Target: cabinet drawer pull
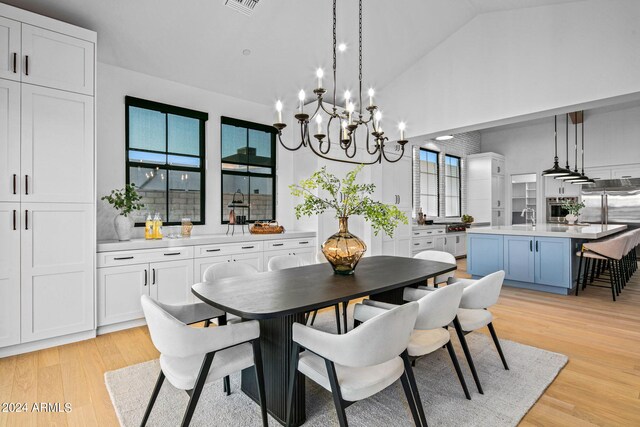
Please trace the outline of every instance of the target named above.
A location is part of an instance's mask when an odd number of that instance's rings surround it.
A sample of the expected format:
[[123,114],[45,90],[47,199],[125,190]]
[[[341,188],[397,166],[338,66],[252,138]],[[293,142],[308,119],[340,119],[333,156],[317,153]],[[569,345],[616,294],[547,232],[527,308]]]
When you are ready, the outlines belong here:
[[29,211],[27,210],[25,210],[25,230],[28,230],[29,228],[28,219],[28,215]]
[[144,286],[146,287],[148,283],[148,272],[146,268],[144,271]]
[[17,72],[17,54],[15,51],[13,54],[13,73],[16,74]]
[[16,195],[17,193],[17,174],[13,174],[13,194]]
[[432,231],[427,231],[427,234],[432,234]]
[[29,179],[28,175],[25,175],[25,195],[28,195],[29,193]]
[[13,230],[16,231],[17,229],[17,212],[14,208],[13,213]]
[[275,243],[271,245],[274,247],[284,246],[284,243]]
[[536,252],[537,252],[539,251],[538,242],[537,240],[535,244]]
[[153,286],[156,282],[156,272],[155,268],[153,269],[152,270],[152,284]]
[[207,249],[206,252],[218,252],[222,249],[217,248],[219,249]]
[[421,233],[417,232],[412,233],[416,236],[421,235],[419,234]]
[[245,246],[241,247],[241,249],[251,249],[255,247],[256,246]]
[[414,246],[418,246],[421,244],[419,243],[414,243]]
[[533,241],[530,240],[530,252],[533,252]]
[[303,244],[309,244],[309,241],[303,241],[298,243],[302,245]]
[[125,257],[116,257],[113,259],[117,261],[120,260],[127,260],[134,259],[134,256],[129,256]]
[[25,75],[28,76],[29,74],[29,57],[27,54],[25,57]]
[[176,256],[181,254],[181,252],[176,252],[172,253],[165,253],[164,256]]

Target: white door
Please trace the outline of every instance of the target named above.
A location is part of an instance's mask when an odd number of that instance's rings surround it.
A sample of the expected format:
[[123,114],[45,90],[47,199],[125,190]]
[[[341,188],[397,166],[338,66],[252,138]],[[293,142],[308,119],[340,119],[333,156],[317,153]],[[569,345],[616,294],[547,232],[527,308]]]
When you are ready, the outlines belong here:
[[0,79],[0,202],[5,201],[20,201],[20,184],[21,180],[20,165],[20,83]]
[[23,57],[22,82],[90,95],[94,95],[94,43],[26,24],[22,24],[22,53]]
[[41,87],[22,84],[22,125],[21,166],[23,178],[22,200],[37,202],[79,202],[92,203],[94,183],[93,172],[94,135],[93,98],[87,96]]
[[137,319],[144,317],[140,301],[141,295],[148,295],[150,287],[148,264],[102,268],[97,269],[97,312],[98,326],[102,326]]
[[47,204],[23,203],[21,213],[22,217],[21,232],[21,271],[22,343],[94,329],[94,266],[95,252],[94,235],[94,211],[91,205],[53,203]]
[[244,263],[249,264],[256,268],[258,272],[264,271],[263,268],[263,256],[262,252],[254,252],[252,253],[246,253],[242,254],[232,255],[232,262]]
[[20,39],[21,23],[4,17],[0,17],[0,78],[20,81],[21,73],[21,43]]
[[20,205],[16,203],[0,203],[0,348],[20,343],[20,214]]
[[493,175],[492,178],[492,208],[504,209],[505,189],[505,180],[504,176],[498,175]]
[[191,287],[193,284],[193,260],[179,260],[175,261],[150,263],[151,275],[151,286],[150,293],[151,297],[162,303],[169,304],[184,304],[193,301]]

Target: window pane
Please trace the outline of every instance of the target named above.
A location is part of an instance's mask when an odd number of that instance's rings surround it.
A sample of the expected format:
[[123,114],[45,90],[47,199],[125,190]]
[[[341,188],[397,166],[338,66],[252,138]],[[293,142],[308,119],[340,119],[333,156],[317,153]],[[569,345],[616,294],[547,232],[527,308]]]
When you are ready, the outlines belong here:
[[160,112],[131,106],[129,108],[129,147],[147,150],[165,152],[166,150],[166,131],[165,114]]
[[249,172],[253,173],[266,174],[272,174],[272,168],[255,166],[248,166],[248,168]]
[[174,153],[187,154],[197,156],[200,154],[200,121],[193,118],[173,115],[169,114],[167,118],[168,136],[168,151]]
[[455,197],[446,197],[446,204],[445,202],[446,210],[446,216],[460,216],[460,212],[459,199],[456,195]]
[[161,215],[163,220],[167,221],[166,202],[166,178],[167,174],[166,169],[137,167],[129,167],[130,183],[136,184],[137,191],[142,197],[141,203],[145,205],[141,211],[137,211],[133,217],[135,222],[144,222],[148,212],[152,215],[157,212]]
[[248,159],[247,154],[247,129],[239,127],[222,124],[222,163],[226,162],[246,164]]
[[250,220],[273,220],[273,179],[265,177],[250,177]]
[[129,162],[134,162],[160,164],[165,165],[167,158],[166,154],[160,153],[152,153],[133,150],[129,150]]
[[169,170],[169,222],[180,222],[182,218],[190,218],[193,222],[200,221],[201,209],[201,181],[200,173],[195,171],[177,171]]
[[239,190],[243,193],[245,204],[249,203],[248,197],[249,189],[249,177],[247,176],[231,175],[222,173],[222,210],[223,214],[222,221],[227,222],[229,219],[229,214],[232,209],[234,209],[236,216],[241,215],[248,216],[248,209],[230,208],[228,205],[232,202],[234,193]]
[[167,161],[169,165],[181,166],[192,167],[196,168],[200,167],[200,158],[184,156],[172,155],[167,155]]
[[249,144],[248,155],[249,153],[248,163],[260,166],[272,166],[273,164],[271,148],[271,134],[269,133],[252,129],[249,129]]
[[437,186],[437,180],[436,175],[425,174],[421,174],[420,185],[420,190],[421,194],[426,194],[437,195],[438,191]]
[[454,196],[454,194],[457,198],[459,191],[459,181],[457,178],[449,177],[445,177],[445,194],[448,196]]
[[434,217],[438,216],[438,205],[437,196],[426,196],[424,195],[420,197],[421,208],[422,208],[424,214],[428,217]]
[[226,170],[242,172],[247,172],[248,167],[246,166],[248,165],[241,165],[229,163],[222,163],[222,170]]

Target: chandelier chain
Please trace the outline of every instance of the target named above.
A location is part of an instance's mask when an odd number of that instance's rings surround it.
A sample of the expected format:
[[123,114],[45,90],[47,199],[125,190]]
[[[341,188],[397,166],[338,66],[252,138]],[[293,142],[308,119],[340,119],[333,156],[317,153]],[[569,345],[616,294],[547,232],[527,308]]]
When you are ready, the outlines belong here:
[[336,14],[337,5],[336,7],[337,0],[333,0],[333,104],[334,112],[336,109],[336,91],[337,83],[336,79],[337,69],[337,57],[336,53],[337,43],[337,36],[336,31],[337,19]]
[[361,118],[362,116],[362,68],[363,49],[362,46],[362,0],[359,0],[359,78],[359,112]]

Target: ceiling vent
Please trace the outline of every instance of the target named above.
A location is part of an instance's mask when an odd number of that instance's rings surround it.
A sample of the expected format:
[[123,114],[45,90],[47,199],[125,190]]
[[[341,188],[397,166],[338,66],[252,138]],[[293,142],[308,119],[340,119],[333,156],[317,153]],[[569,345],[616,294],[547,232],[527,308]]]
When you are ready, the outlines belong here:
[[225,5],[238,12],[244,14],[242,15],[251,16],[255,7],[258,4],[259,0],[226,0]]

